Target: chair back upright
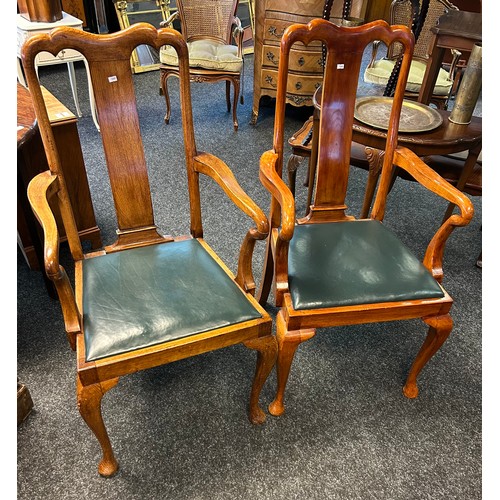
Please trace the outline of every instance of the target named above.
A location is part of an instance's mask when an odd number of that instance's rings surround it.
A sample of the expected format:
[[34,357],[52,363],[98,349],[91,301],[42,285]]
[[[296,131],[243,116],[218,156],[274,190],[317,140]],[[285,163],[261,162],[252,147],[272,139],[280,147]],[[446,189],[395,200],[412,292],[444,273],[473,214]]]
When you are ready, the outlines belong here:
[[276,117],[274,135],[274,151],[278,154],[277,171],[281,175],[283,160],[284,121],[289,53],[293,43],[301,42],[306,45],[315,40],[321,41],[326,48],[326,62],[319,106],[321,106],[315,194],[311,208],[305,222],[322,222],[346,219],[345,204],[349,173],[353,122],[360,67],[365,48],[375,40],[381,40],[388,45],[396,41],[400,42],[404,48],[403,62],[390,117],[390,123],[388,131],[384,170],[392,170],[392,156],[397,144],[398,127],[403,98],[413,50],[413,35],[407,27],[390,25],[384,21],[376,21],[357,27],[341,27],[322,19],[316,19],[305,25],[293,25],[286,29],[281,42],[278,84],[276,100]]
[[139,123],[134,85],[130,62],[132,51],[139,45],[146,44],[159,49],[164,45],[172,45],[178,53],[180,64],[180,91],[186,159],[192,218],[191,224],[193,233],[197,235],[202,233],[201,223],[198,179],[193,167],[193,158],[196,154],[191,105],[187,46],[181,34],[170,28],[158,30],[147,23],[137,23],[122,31],[107,35],[97,35],[66,27],[53,29],[51,33],[31,38],[23,45],[22,58],[42,138],[46,148],[49,166],[52,173],[58,176],[63,220],[73,256],[82,253],[76,227],[67,209],[70,205],[52,131],[34,65],[36,55],[43,50],[55,55],[61,50],[70,48],[83,54],[88,63],[99,121],[103,147],[116,214],[118,239],[107,251],[119,250],[126,246],[153,243],[163,239],[156,230],[146,161]]
[[231,29],[238,4],[238,0],[178,0],[177,4],[181,25],[181,30],[185,35],[185,39],[189,42],[198,39],[204,39],[209,38],[224,44],[231,44]]

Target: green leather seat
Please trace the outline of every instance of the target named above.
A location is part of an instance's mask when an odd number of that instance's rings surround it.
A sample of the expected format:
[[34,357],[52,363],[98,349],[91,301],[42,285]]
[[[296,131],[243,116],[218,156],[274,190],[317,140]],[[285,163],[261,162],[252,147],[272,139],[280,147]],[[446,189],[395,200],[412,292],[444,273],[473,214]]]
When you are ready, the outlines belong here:
[[83,318],[87,362],[230,325],[262,317],[245,295],[197,240],[191,239],[116,252],[83,261]]
[[375,220],[361,220],[345,222],[303,225],[296,225],[289,249],[289,286],[294,309],[313,309],[374,303],[444,297],[444,293],[437,282],[419,260],[399,240],[387,227]]

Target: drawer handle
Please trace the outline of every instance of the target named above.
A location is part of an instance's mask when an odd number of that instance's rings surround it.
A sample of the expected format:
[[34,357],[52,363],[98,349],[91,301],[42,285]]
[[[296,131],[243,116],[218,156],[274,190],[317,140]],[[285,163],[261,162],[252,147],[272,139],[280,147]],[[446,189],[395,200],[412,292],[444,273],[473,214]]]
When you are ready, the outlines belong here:
[[304,57],[301,56],[298,61],[299,66],[303,66],[305,63]]
[[277,28],[274,26],[270,26],[268,30],[269,34],[276,37],[277,38],[281,39],[282,35],[283,36],[285,29],[282,30],[280,34],[278,34]]
[[266,83],[267,83],[273,87],[273,88],[277,88],[277,84],[274,84],[273,81],[273,77],[268,75],[267,75],[265,79]]
[[300,82],[298,82],[295,84],[295,88],[298,90],[300,90],[302,87],[302,83]]
[[286,97],[288,100],[293,102],[296,106],[308,105],[310,104],[312,100],[310,97],[305,96],[301,96],[293,95],[288,93],[287,92]]
[[316,84],[315,82],[314,88],[317,90],[321,85],[321,83],[317,82]]
[[272,52],[267,52],[266,56],[268,60],[272,63],[277,66],[279,64],[274,55]]

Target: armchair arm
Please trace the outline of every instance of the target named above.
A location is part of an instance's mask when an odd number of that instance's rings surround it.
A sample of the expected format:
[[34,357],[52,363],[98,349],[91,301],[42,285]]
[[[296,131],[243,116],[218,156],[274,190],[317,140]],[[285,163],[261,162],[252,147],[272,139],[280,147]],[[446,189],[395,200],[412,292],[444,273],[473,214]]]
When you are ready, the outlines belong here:
[[255,203],[244,191],[238,183],[234,175],[225,162],[215,156],[208,153],[200,152],[194,158],[194,168],[196,172],[202,173],[210,177],[219,185],[238,208],[254,220],[256,227],[249,230],[245,238],[241,247],[238,264],[238,269],[236,280],[245,291],[254,294],[255,288],[255,284],[252,271],[252,259],[253,251],[256,240],[261,240],[266,238],[269,233],[269,224],[267,218],[263,212]]
[[59,235],[56,221],[48,201],[59,189],[59,181],[57,175],[53,175],[49,170],[39,174],[31,180],[28,186],[28,198],[33,211],[42,228],[44,236],[44,260],[45,272],[55,285],[60,301],[69,342],[74,351],[76,347],[76,334],[81,331],[81,317],[77,306],[73,289],[65,270],[59,263]]
[[274,239],[273,228],[277,228],[278,232],[274,250],[275,293],[276,303],[281,304],[283,299],[283,295],[289,290],[288,279],[288,257],[289,243],[293,236],[295,225],[295,207],[294,198],[289,188],[282,179],[277,170],[276,165],[279,155],[271,150],[266,152],[261,156],[259,177],[262,183],[272,195],[271,210],[271,234],[270,239]]
[[238,48],[238,52],[237,53],[238,57],[242,57],[243,49],[243,38],[244,30],[242,27],[240,19],[236,16],[234,16],[233,20],[232,25],[235,26],[232,33],[233,38],[235,41]]
[[427,248],[423,261],[423,263],[429,270],[437,281],[441,282],[443,276],[442,263],[445,246],[447,239],[455,227],[466,226],[471,220],[474,213],[473,204],[467,196],[453,186],[422,161],[420,158],[407,148],[399,147],[395,150],[394,159],[394,164],[408,172],[412,177],[424,187],[457,206],[460,210],[460,214],[453,214],[443,222],[433,237]]
[[262,183],[271,194],[273,198],[279,205],[280,211],[277,210],[275,204],[272,205],[271,216],[271,226],[276,227],[280,226],[279,239],[285,242],[289,242],[293,236],[295,224],[295,207],[294,198],[290,190],[276,170],[275,165],[279,155],[270,149],[261,156],[259,177]]
[[376,58],[378,52],[378,48],[381,42],[380,40],[376,40],[372,42],[372,46],[371,57],[367,67],[371,69],[374,65],[376,60]]
[[179,18],[179,14],[178,11],[176,11],[167,18],[167,19],[160,22],[160,27],[168,27],[173,25],[173,21]]

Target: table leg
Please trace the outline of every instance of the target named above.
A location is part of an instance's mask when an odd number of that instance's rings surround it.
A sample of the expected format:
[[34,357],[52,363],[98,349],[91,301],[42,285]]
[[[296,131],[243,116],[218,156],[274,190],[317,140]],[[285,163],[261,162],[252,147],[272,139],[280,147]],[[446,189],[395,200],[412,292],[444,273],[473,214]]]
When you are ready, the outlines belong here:
[[316,173],[318,156],[319,128],[319,120],[320,122],[319,110],[315,108],[313,114],[312,134],[311,150],[311,154],[309,162],[308,175],[309,175],[308,184],[308,192],[306,206],[306,216],[309,211],[312,202],[313,190],[314,190]]
[[77,94],[76,78],[74,66],[74,62],[67,62],[69,78],[73,97],[77,114],[78,117],[82,117],[82,114],[79,106],[78,93]]
[[18,80],[20,84],[27,88],[27,85],[22,67],[21,61],[18,57],[17,60],[17,70]]
[[92,117],[95,125],[98,131],[100,132],[100,128],[98,120],[97,112],[95,104],[95,100],[91,78],[87,60],[85,58],[84,60],[84,64],[86,69],[88,84],[89,94],[89,98],[91,110]]
[[385,153],[385,151],[369,147],[365,147],[365,152],[369,165],[368,176],[362,208],[360,215],[360,219],[364,219],[368,217],[369,210],[370,210],[376,188],[383,164],[383,160]]
[[419,94],[418,101],[424,104],[430,104],[431,99],[440,68],[444,57],[445,49],[437,46],[436,43],[436,38],[431,43],[433,47],[427,63],[426,69]]
[[[478,146],[470,150],[464,165],[463,169],[457,182],[457,188],[462,192],[468,179],[473,170],[478,158],[482,148],[482,144],[479,144]],[[450,217],[456,205],[450,202],[444,216],[443,222]]]

